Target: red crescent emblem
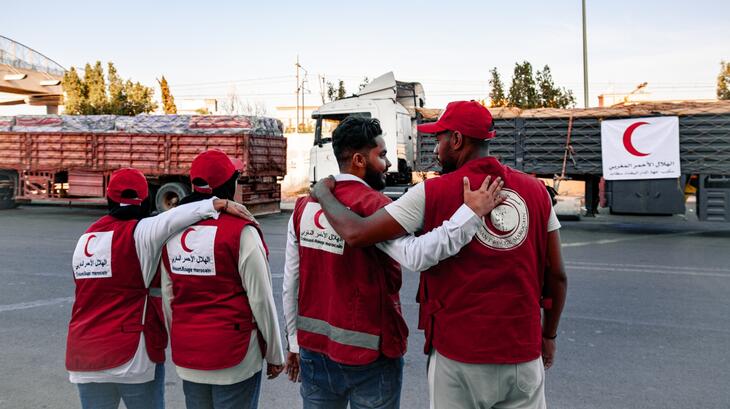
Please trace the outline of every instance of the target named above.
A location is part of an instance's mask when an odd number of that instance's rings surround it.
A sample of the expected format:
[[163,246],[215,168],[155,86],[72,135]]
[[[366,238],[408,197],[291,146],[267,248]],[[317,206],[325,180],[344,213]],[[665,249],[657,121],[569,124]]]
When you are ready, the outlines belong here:
[[88,236],[88,237],[84,247],[84,253],[86,257],[91,257],[94,255],[88,251],[88,246],[91,240],[96,237],[94,234],[92,234]]
[[325,228],[322,224],[321,226],[319,219],[323,213],[323,210],[319,210],[319,211],[315,213],[314,218],[314,223],[316,226],[317,227],[322,230],[325,230]]
[[191,249],[187,246],[185,241],[189,233],[190,233],[196,230],[193,227],[186,229],[183,233],[181,237],[181,246],[183,250],[189,253],[192,253],[193,249]]
[[635,129],[643,125],[650,124],[647,122],[636,122],[627,127],[624,133],[623,138],[623,143],[626,150],[631,154],[635,156],[640,157],[648,156],[648,153],[643,153],[637,150],[634,146],[632,142],[632,136]]

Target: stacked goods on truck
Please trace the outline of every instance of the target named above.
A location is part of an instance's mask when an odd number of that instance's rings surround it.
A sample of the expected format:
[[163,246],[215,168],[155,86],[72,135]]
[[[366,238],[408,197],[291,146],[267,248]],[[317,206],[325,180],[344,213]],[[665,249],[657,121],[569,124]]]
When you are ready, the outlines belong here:
[[[561,180],[571,179],[585,181],[585,204],[589,214],[596,212],[600,201],[616,213],[658,215],[685,214],[685,191],[697,191],[697,213],[700,220],[717,221],[730,221],[730,101],[705,102],[687,101],[675,103],[642,103],[604,108],[574,109],[546,109],[490,108],[495,120],[496,138],[490,142],[490,153],[509,166],[540,177]],[[673,117],[678,118],[680,176],[672,178],[625,180],[603,180],[602,122],[624,119],[643,121],[647,118],[662,118]],[[427,168],[434,163],[434,138],[418,135],[418,167]],[[418,109],[422,121],[435,121],[440,113],[438,109]]]
[[190,193],[189,167],[194,157],[204,150],[215,148],[243,161],[244,165],[237,188],[236,201],[246,204],[256,215],[280,211],[280,186],[278,182],[286,173],[286,140],[283,136],[281,122],[272,118],[245,116],[200,116],[178,115],[155,116],[143,115],[132,117],[106,115],[86,116],[47,115],[33,116],[0,117],[0,208],[13,207],[19,203],[92,204],[103,204],[107,184],[112,171],[124,167],[135,167],[147,176],[150,187],[151,205],[159,211],[164,211],[176,205],[182,197]]

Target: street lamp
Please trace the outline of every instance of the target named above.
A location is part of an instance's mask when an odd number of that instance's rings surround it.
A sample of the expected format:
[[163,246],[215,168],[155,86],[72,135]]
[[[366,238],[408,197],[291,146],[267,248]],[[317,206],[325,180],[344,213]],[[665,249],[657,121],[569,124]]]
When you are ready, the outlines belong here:
[[583,63],[584,85],[584,107],[587,108],[589,107],[588,76],[587,54],[586,19],[586,1],[582,0],[582,19],[583,41]]

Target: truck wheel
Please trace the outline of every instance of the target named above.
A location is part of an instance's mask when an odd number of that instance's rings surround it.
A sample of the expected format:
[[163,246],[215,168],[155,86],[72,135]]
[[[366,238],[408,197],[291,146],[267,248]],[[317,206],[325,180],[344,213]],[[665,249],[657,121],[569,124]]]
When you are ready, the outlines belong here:
[[18,174],[14,171],[0,170],[0,209],[8,209],[16,207],[18,205],[15,201],[15,191],[18,180]]
[[182,199],[190,193],[190,188],[183,184],[178,182],[171,182],[163,185],[159,188],[155,196],[155,201],[156,207],[159,212],[163,212],[177,206]]

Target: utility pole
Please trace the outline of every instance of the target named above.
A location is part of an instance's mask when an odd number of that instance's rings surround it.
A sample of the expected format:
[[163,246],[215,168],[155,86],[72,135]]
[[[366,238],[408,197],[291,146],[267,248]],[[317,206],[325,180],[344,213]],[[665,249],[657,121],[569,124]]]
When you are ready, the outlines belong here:
[[[304,111],[305,111],[304,106],[305,83],[307,83],[308,72],[299,62],[299,57],[297,54],[297,60],[295,65],[297,71],[296,75],[297,85],[297,132],[299,132],[300,120],[300,106],[301,108],[301,123],[303,126],[305,118]],[[300,69],[304,71],[304,75],[300,83]],[[299,97],[301,91],[301,106]]]
[[323,106],[325,103],[326,87],[325,76],[323,75],[319,75],[320,84],[320,91],[322,103]]
[[300,87],[299,76],[299,70],[301,66],[299,62],[299,57],[297,54],[297,58],[295,66],[296,68],[296,82],[297,86],[296,91],[296,112],[297,116],[296,125],[296,131],[298,134],[299,130],[299,122],[300,124],[299,115],[299,93],[301,89]]
[[583,41],[583,63],[584,85],[584,103],[585,109],[589,107],[588,75],[587,50],[587,46],[586,13],[586,1],[582,0],[582,19]]

